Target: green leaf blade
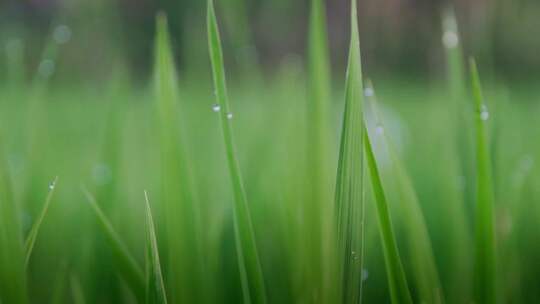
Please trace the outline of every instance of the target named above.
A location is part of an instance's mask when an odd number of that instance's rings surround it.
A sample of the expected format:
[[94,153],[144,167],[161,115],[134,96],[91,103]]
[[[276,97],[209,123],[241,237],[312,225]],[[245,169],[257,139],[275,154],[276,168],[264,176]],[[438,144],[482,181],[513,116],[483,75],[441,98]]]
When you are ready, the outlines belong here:
[[351,38],[345,90],[345,104],[336,182],[335,200],[338,247],[339,275],[338,279],[342,303],[359,303],[361,296],[361,277],[363,258],[363,241],[364,191],[363,193],[364,174],[362,133],[364,128],[363,121],[363,95],[359,37],[356,4],[356,0],[351,0]]
[[51,189],[47,195],[45,203],[41,212],[38,218],[32,227],[26,239],[24,249],[25,247],[25,268],[28,268],[28,264],[33,251],[34,246],[42,223],[48,212],[50,204],[54,195],[56,188],[58,177],[57,176],[50,186]]
[[496,303],[496,262],[494,220],[494,194],[492,176],[491,159],[487,129],[487,121],[489,114],[485,105],[478,70],[474,59],[470,59],[470,69],[475,110],[476,144],[476,189],[477,193],[476,202],[476,225],[475,280],[475,299],[477,303]]
[[239,166],[234,146],[231,122],[227,115],[231,114],[228,99],[222,49],[219,31],[216,18],[213,1],[209,0],[208,5],[207,18],[209,50],[217,102],[220,106],[221,129],[223,134],[228,165],[234,196],[234,227],[235,231],[237,252],[244,299],[244,303],[266,303],[266,292],[263,274],[259,259],[259,254],[256,245],[251,216],[243,184]]
[[158,124],[161,175],[162,181],[160,185],[162,190],[167,234],[168,254],[167,260],[168,264],[167,274],[171,301],[176,302],[206,302],[212,294],[204,290],[204,268],[202,244],[203,240],[200,219],[200,206],[195,199],[193,191],[192,178],[190,167],[190,161],[181,128],[178,80],[166,15],[159,13],[156,20],[155,62],[154,66],[155,80],[155,94]]
[[143,271],[137,263],[135,259],[130,253],[122,240],[115,230],[107,217],[100,208],[93,195],[83,188],[83,192],[95,215],[105,236],[109,242],[115,263],[121,275],[125,280],[131,290],[138,300],[142,303],[144,298],[145,282]]
[[387,277],[391,295],[392,303],[396,304],[401,303],[413,303],[408,286],[405,274],[399,254],[391,220],[390,213],[375,158],[367,131],[364,131],[364,138],[367,164],[369,168],[373,191],[375,199],[377,214],[387,273]]
[[145,190],[145,203],[147,234],[147,256],[149,260],[147,263],[148,267],[147,271],[146,304],[167,304],[167,299],[164,281],[162,274],[161,264],[159,254],[157,241],[154,222],[147,193]]
[[397,185],[397,190],[400,200],[400,210],[402,213],[401,217],[404,222],[409,253],[418,291],[420,302],[431,303],[444,303],[443,290],[440,281],[439,273],[437,269],[432,245],[424,215],[422,211],[418,197],[411,178],[406,171],[405,165],[401,159],[393,143],[385,131],[385,127],[379,114],[376,93],[371,81],[367,81],[366,90],[371,92],[370,96],[366,96],[370,107],[371,112],[374,117],[376,128],[381,131],[377,133],[390,158],[392,165],[392,169],[391,174]]

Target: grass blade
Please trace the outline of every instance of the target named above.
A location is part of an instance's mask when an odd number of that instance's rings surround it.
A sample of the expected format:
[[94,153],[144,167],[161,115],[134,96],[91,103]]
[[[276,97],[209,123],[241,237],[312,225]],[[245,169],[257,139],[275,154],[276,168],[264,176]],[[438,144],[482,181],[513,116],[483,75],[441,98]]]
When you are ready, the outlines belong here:
[[11,186],[3,155],[2,147],[0,145],[0,245],[0,302],[5,303],[12,303],[23,304],[28,302],[26,284],[26,278],[24,268],[24,253],[22,241],[21,229],[17,207],[12,197]]
[[410,252],[409,257],[413,266],[417,283],[420,302],[427,303],[443,303],[444,301],[439,275],[436,264],[429,234],[416,191],[415,190],[411,178],[407,173],[404,165],[398,154],[396,149],[387,135],[385,131],[384,125],[378,113],[376,95],[372,83],[368,81],[366,87],[366,92],[370,90],[371,94],[366,94],[366,98],[369,103],[371,112],[374,116],[377,129],[377,134],[381,139],[385,149],[390,157],[392,165],[392,176],[395,180],[397,185],[397,189],[400,200],[402,216],[405,225],[408,247]]
[[412,303],[412,300],[398,250],[395,237],[392,226],[390,214],[383,187],[381,181],[376,162],[367,131],[364,131],[365,152],[370,174],[375,200],[381,238],[387,273],[387,277],[392,301],[393,304],[402,303]]
[[266,294],[263,274],[256,245],[252,222],[249,208],[236,155],[233,138],[231,122],[228,116],[231,115],[227,92],[222,49],[221,45],[220,36],[215,13],[213,0],[208,0],[208,9],[207,16],[209,49],[217,101],[221,108],[220,116],[230,176],[232,183],[234,198],[234,224],[237,248],[238,259],[243,289],[244,303],[266,303]]
[[112,225],[97,203],[93,195],[83,188],[82,190],[94,212],[101,227],[110,244],[114,259],[120,273],[140,303],[142,303],[144,298],[145,281],[143,272],[119,236],[114,229]]
[[[209,297],[211,294],[205,286],[203,256],[201,241],[202,237],[200,225],[200,205],[196,203],[192,190],[192,181],[189,168],[190,164],[180,128],[181,124],[180,118],[178,80],[172,51],[167,19],[164,14],[158,14],[156,21],[155,64],[154,68],[155,82],[156,105],[158,112],[159,126],[162,179],[162,189],[167,233],[169,276],[171,302],[182,302],[191,303],[206,302],[205,298]],[[178,231],[182,232],[180,237]]]
[[491,160],[487,130],[487,121],[489,114],[485,105],[479,75],[475,61],[471,58],[470,63],[470,69],[475,110],[476,144],[476,174],[477,178],[476,185],[477,194],[476,201],[476,225],[475,280],[475,297],[476,303],[496,303],[496,268],[495,245],[494,218],[494,195],[492,177]]
[[469,232],[469,223],[465,206],[471,206],[474,202],[473,187],[461,187],[460,183],[467,185],[473,185],[472,179],[474,163],[473,156],[473,138],[468,131],[472,126],[470,111],[471,106],[468,102],[467,90],[466,65],[463,54],[457,19],[453,8],[449,7],[443,12],[442,21],[442,42],[446,53],[447,75],[448,105],[444,105],[453,115],[448,115],[449,123],[452,127],[447,130],[448,134],[440,135],[450,137],[444,144],[449,146],[444,155],[444,162],[448,164],[449,169],[447,192],[441,195],[445,197],[447,202],[441,205],[446,209],[440,212],[444,214],[445,240],[449,250],[442,256],[442,260],[449,260],[441,270],[443,274],[448,302],[463,302],[470,301],[470,289],[472,274],[472,239]]
[[155,229],[154,223],[147,192],[145,190],[145,201],[147,220],[147,257],[151,260],[146,264],[148,265],[147,274],[147,287],[146,304],[167,304],[167,299],[161,266]]
[[48,194],[43,208],[39,216],[36,221],[33,225],[26,239],[24,249],[25,247],[25,268],[28,268],[28,264],[40,229],[42,223],[49,209],[50,204],[56,188],[58,177],[56,177],[53,182],[49,185],[50,190]]
[[[330,263],[336,259],[331,257],[330,246],[325,246],[332,237],[333,218],[327,215],[332,214],[332,184],[329,164],[330,154],[329,148],[331,140],[329,134],[330,126],[329,119],[330,107],[331,77],[329,59],[329,52],[326,25],[325,7],[321,0],[311,0],[308,52],[308,64],[309,70],[307,116],[306,176],[307,186],[306,197],[303,201],[303,211],[305,215],[306,223],[302,226],[306,249],[302,257],[305,267],[303,271],[306,276],[300,284],[300,293],[308,297],[314,297],[325,302],[333,302],[333,292],[335,288],[330,285],[335,283],[330,272],[336,267]],[[311,281],[310,288],[305,288],[305,280]]]
[[362,240],[364,231],[363,226],[364,207],[363,190],[363,173],[364,167],[363,160],[362,133],[364,128],[363,119],[363,95],[360,50],[356,0],[351,0],[351,38],[346,80],[346,96],[337,173],[335,202],[336,206],[338,242],[339,279],[341,292],[341,303],[359,303],[361,296],[361,277],[363,258]]

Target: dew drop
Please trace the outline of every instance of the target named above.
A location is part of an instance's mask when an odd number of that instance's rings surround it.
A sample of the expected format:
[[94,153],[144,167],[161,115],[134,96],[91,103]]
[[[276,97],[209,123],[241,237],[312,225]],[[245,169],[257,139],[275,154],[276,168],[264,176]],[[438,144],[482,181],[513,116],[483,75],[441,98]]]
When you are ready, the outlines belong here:
[[366,281],[368,278],[369,277],[369,273],[367,269],[362,269],[361,274],[361,279],[362,281]]
[[384,126],[381,124],[377,124],[376,128],[375,130],[377,135],[380,135],[384,134]]
[[112,172],[110,168],[107,164],[101,163],[96,165],[95,165],[92,170],[92,177],[95,183],[99,185],[105,185],[111,182],[113,178]]
[[50,190],[52,191],[55,187],[56,183],[57,182],[53,181],[51,182],[50,182],[48,186],[49,190]]
[[231,120],[233,118],[233,114],[231,113],[227,113],[226,117],[227,117],[228,120]]
[[219,112],[221,110],[221,106],[218,104],[213,104],[212,107],[212,111],[215,112]]
[[374,92],[373,88],[369,87],[367,87],[366,89],[365,87],[364,94],[366,97],[370,97],[374,96]]
[[57,44],[64,44],[68,42],[71,39],[72,33],[71,29],[66,25],[58,25],[54,30],[53,34],[53,38]]
[[482,105],[480,115],[481,120],[486,121],[488,120],[490,115],[488,110],[486,106],[484,105]]
[[459,38],[456,32],[452,31],[445,31],[442,38],[444,46],[449,49],[452,49],[457,47],[459,43]]
[[45,59],[40,63],[38,68],[38,72],[42,77],[47,78],[48,78],[53,75],[53,74],[55,70],[55,65],[54,61],[49,59]]

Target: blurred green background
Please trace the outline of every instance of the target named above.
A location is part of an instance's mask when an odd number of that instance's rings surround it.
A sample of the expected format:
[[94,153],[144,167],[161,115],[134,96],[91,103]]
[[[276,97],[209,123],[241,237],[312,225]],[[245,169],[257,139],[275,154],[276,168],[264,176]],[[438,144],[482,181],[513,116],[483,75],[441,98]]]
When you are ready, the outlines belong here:
[[[200,69],[207,66],[199,54],[206,52],[204,2],[199,0],[121,0],[73,1],[51,0],[3,0],[0,4],[0,42],[5,46],[23,38],[25,61],[29,64],[39,61],[41,51],[53,27],[59,24],[67,24],[73,33],[73,40],[62,51],[62,59],[58,63],[58,74],[55,78],[67,80],[101,80],[120,60],[130,69],[134,78],[147,80],[151,63],[154,16],[157,11],[165,11],[170,18],[170,24],[177,61],[181,69]],[[359,2],[359,18],[365,71],[369,74],[384,73],[396,76],[414,76],[426,78],[440,75],[443,52],[440,43],[440,16],[443,8],[452,5],[456,10],[465,49],[493,68],[499,77],[526,79],[536,77],[540,68],[540,39],[534,36],[534,30],[540,26],[540,2],[533,0],[459,0],[453,1],[431,0],[365,0]],[[221,0],[216,3],[222,12],[226,49],[230,68],[242,65],[246,56],[256,56],[266,69],[270,70],[289,56],[302,56],[306,47],[307,23],[309,0]],[[344,67],[348,36],[347,18],[348,0],[333,0],[326,2],[331,50],[335,71]]]
[[[210,274],[196,292],[226,303],[239,303],[241,298],[232,221],[232,197],[217,114],[212,111],[213,95],[206,29],[206,0],[153,1],[147,0],[86,1],[2,0],[0,7],[0,128],[14,195],[20,210],[24,236],[41,210],[50,182],[59,175],[56,195],[41,231],[28,270],[28,286],[31,303],[85,303],[72,300],[82,296],[89,303],[133,303],[133,296],[115,268],[110,249],[80,189],[82,184],[92,192],[141,266],[144,260],[143,190],[148,190],[155,211],[168,291],[174,290],[170,273],[178,273],[188,282],[192,275],[171,267],[165,225],[167,196],[179,195],[175,188],[162,189],[169,172],[174,185],[185,186],[161,155],[165,145],[158,135],[168,131],[182,139],[192,183],[193,204],[201,209],[203,254]],[[428,0],[361,0],[358,7],[364,74],[375,82],[387,135],[393,141],[410,177],[425,217],[443,287],[449,303],[470,303],[474,238],[474,153],[471,142],[473,128],[458,118],[462,111],[472,115],[469,95],[457,103],[447,83],[448,65],[442,41],[441,14],[449,5],[455,7],[465,54],[478,58],[488,106],[496,201],[496,237],[500,262],[497,291],[502,303],[539,303],[540,292],[538,288],[540,243],[540,187],[538,124],[540,91],[537,84],[540,74],[540,39],[535,31],[540,27],[540,3],[536,0],[462,0],[453,2]],[[306,64],[309,0],[217,0],[216,4],[222,31],[237,147],[270,303],[308,303],[318,286],[308,270],[312,256],[304,236],[309,234],[303,221],[310,208],[307,157],[310,153],[306,138],[310,105]],[[321,167],[330,168],[323,184],[326,192],[333,193],[344,94],[344,78],[349,39],[349,0],[327,0],[326,5],[333,77],[328,112],[328,155]],[[165,132],[156,113],[156,98],[152,88],[154,57],[155,15],[159,10],[167,13],[179,77],[179,123]],[[366,198],[365,279],[364,300],[369,303],[389,303],[389,294],[373,202],[368,185]],[[394,173],[376,141],[374,145],[388,196],[400,250],[414,300],[419,298],[411,247],[408,243],[400,197],[393,182]]]

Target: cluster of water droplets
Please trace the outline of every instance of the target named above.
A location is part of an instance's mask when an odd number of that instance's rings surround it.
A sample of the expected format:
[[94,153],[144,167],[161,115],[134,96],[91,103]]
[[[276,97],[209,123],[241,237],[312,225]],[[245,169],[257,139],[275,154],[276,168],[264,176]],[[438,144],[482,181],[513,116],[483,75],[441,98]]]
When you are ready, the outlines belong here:
[[56,180],[54,180],[50,182],[48,186],[48,188],[50,191],[54,190],[54,189],[56,185]]
[[483,104],[481,107],[480,112],[480,116],[481,120],[486,121],[489,119],[490,115],[490,114],[486,105]]
[[[56,44],[61,45],[66,43],[70,40],[72,36],[72,32],[70,28],[66,25],[59,25],[53,30],[52,37]],[[46,58],[41,61],[38,67],[38,73],[41,77],[46,78],[51,77],[54,73],[56,69],[56,65],[55,61],[49,58]]]
[[[212,111],[217,113],[221,111],[221,105],[220,105],[216,103],[212,105]],[[233,114],[229,112],[229,113],[226,114],[226,118],[230,120],[233,119]]]

